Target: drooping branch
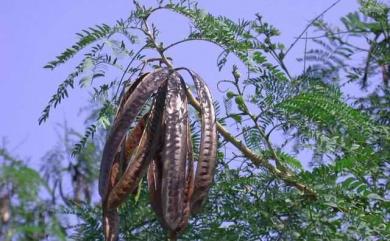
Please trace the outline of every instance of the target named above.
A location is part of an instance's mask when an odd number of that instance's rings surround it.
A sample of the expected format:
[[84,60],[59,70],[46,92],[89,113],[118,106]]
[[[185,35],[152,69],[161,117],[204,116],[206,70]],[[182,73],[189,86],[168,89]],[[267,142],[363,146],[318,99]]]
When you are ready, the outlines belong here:
[[[282,180],[288,184],[296,188],[304,193],[309,196],[315,198],[317,195],[311,188],[300,182],[296,181],[292,175],[284,172],[280,170],[272,165],[266,160],[252,151],[239,140],[237,139],[230,133],[217,121],[217,130],[225,139],[232,144],[244,154],[246,158],[250,159],[255,166],[261,166],[265,167],[268,171]],[[200,104],[195,98],[189,90],[188,91],[189,103],[198,111],[200,111]]]
[[[313,189],[302,183],[296,180],[296,177],[290,172],[286,172],[275,167],[267,161],[267,160],[256,154],[245,145],[241,141],[237,139],[229,132],[218,122],[216,124],[217,130],[227,141],[231,143],[244,154],[247,158],[251,160],[254,165],[264,167],[271,173],[282,180],[287,184],[296,188],[311,198],[316,199],[317,195]],[[147,36],[161,57],[162,62],[166,64],[169,69],[174,70],[173,64],[167,58],[164,53],[163,47],[156,42],[155,36],[151,32],[145,20],[143,23],[145,28],[144,32]],[[187,90],[188,99],[190,104],[199,112],[201,111],[201,107],[199,102],[195,98],[192,94],[190,90]]]

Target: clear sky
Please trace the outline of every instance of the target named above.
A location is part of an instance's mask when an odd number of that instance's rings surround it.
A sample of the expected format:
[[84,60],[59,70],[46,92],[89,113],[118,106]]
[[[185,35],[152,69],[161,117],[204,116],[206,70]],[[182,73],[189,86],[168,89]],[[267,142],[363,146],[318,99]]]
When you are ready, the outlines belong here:
[[[126,17],[133,7],[132,1],[126,0],[107,1],[99,0],[73,0],[63,1],[41,0],[0,0],[0,138],[6,138],[10,150],[23,158],[29,158],[36,163],[42,155],[54,145],[58,139],[55,129],[56,125],[67,120],[70,126],[83,131],[82,125],[83,119],[78,116],[80,107],[86,106],[86,89],[70,91],[70,98],[65,100],[58,109],[53,111],[48,122],[39,127],[37,120],[44,107],[58,86],[72,70],[76,62],[71,62],[53,71],[41,68],[50,60],[77,41],[75,33],[83,29],[96,24],[106,23],[111,24],[117,19]],[[265,20],[281,30],[282,36],[280,40],[288,46],[307,24],[312,19],[333,3],[335,0],[200,0],[198,5],[214,14],[219,15],[224,15],[233,19],[244,18],[252,18],[257,11],[263,16]],[[221,95],[216,91],[215,82],[226,77],[231,69],[226,69],[219,74],[216,64],[216,58],[221,50],[207,43],[189,43],[169,52],[177,66],[189,66],[203,75],[215,95]],[[188,29],[187,21],[176,15],[162,12],[152,18],[161,28],[162,38],[170,40],[179,39],[184,36]],[[358,6],[356,0],[343,0],[326,15],[325,20],[336,24],[339,18],[349,12],[356,10]],[[303,43],[299,43],[290,54],[287,64],[294,70],[298,71],[302,68],[294,59],[301,56]],[[155,1],[142,1],[146,4]]]

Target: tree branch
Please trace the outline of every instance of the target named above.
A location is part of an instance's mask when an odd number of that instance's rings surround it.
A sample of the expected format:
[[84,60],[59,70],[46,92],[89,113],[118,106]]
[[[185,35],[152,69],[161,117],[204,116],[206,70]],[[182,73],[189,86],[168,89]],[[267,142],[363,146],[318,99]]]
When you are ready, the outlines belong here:
[[338,0],[335,2],[322,12],[316,17],[311,21],[310,22],[301,33],[289,47],[285,53],[285,57],[288,53],[302,37],[310,27],[316,21],[332,8],[340,2],[342,0]]
[[[217,130],[225,139],[231,143],[244,154],[247,158],[251,160],[253,164],[257,166],[261,166],[265,167],[268,171],[279,178],[285,182],[289,185],[293,186],[307,195],[313,198],[316,198],[317,194],[310,188],[303,184],[295,180],[293,176],[290,174],[285,173],[280,170],[272,165],[266,160],[252,152],[248,147],[244,145],[241,141],[237,139],[230,133],[217,121]],[[189,90],[187,90],[189,102],[197,111],[200,111],[200,104],[195,98]]]
[[[218,122],[216,123],[218,132],[228,141],[234,145],[238,149],[246,156],[246,158],[250,159],[254,165],[259,166],[263,166],[271,173],[282,180],[287,184],[296,188],[302,192],[306,195],[314,199],[318,196],[312,189],[308,187],[304,184],[297,181],[292,174],[285,172],[270,164],[268,161],[257,155],[253,152],[239,140],[237,139],[230,133]],[[155,38],[150,30],[146,21],[144,21],[145,30],[144,32],[160,55],[162,60],[167,66],[167,67],[173,71],[175,70],[171,62],[167,58],[164,54],[164,50],[162,46],[157,43]],[[189,89],[187,89],[187,95],[190,103],[199,113],[201,110],[200,105],[198,101],[194,97]]]

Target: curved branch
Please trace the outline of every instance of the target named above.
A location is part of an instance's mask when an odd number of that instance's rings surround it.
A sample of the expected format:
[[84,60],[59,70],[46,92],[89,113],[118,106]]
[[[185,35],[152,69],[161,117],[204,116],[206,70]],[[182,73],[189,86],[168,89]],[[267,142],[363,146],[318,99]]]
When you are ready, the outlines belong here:
[[[231,134],[217,121],[217,130],[225,139],[231,143],[245,155],[249,159],[253,162],[253,164],[257,166],[261,166],[265,167],[268,171],[282,180],[288,184],[296,188],[301,191],[305,194],[312,198],[316,198],[317,194],[309,187],[304,184],[299,182],[295,180],[293,176],[283,172],[269,163],[268,161],[259,156],[254,153],[239,140],[238,140]],[[190,103],[197,111],[201,111],[199,103],[192,94],[189,89],[187,89],[188,97]]]
[[138,50],[137,53],[135,53],[133,57],[128,64],[125,70],[122,75],[118,85],[118,87],[115,94],[113,98],[115,102],[117,97],[117,96],[122,83],[125,76],[127,72],[131,66],[132,64],[140,53],[148,46],[146,45],[145,45],[141,47],[142,48]]
[[306,32],[315,22],[316,21],[320,18],[336,5],[342,0],[338,0],[335,2],[322,12],[316,17],[312,20],[310,22],[300,34],[291,45],[290,45],[288,49],[286,50],[285,55],[285,57],[288,53],[302,37]]
[[[226,140],[230,142],[243,153],[246,157],[252,161],[254,165],[258,166],[262,166],[266,168],[269,172],[283,180],[286,183],[296,188],[302,192],[310,197],[316,199],[317,195],[314,190],[304,184],[299,182],[295,180],[293,176],[283,172],[269,163],[268,161],[259,156],[254,153],[240,141],[238,140],[230,133],[218,122],[216,122],[216,126],[218,131]],[[152,42],[155,48],[161,56],[163,62],[167,65],[170,70],[175,70],[172,64],[166,57],[160,46],[156,42],[149,30],[148,26],[145,21],[145,27],[147,28],[145,32]],[[189,89],[187,89],[188,99],[190,104],[199,112],[202,110],[199,103],[191,93]]]
[[188,42],[191,41],[202,41],[214,44],[220,47],[225,51],[226,51],[226,48],[224,46],[217,42],[210,39],[202,38],[188,38],[172,43],[166,47],[161,50],[164,52],[170,48],[171,48],[182,43]]

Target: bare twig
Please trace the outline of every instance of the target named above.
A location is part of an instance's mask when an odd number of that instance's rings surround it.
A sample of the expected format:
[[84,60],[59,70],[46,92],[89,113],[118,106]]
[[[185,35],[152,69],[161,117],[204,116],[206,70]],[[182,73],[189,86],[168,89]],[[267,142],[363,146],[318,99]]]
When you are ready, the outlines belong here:
[[307,54],[307,41],[308,43],[307,35],[307,31],[306,33],[305,43],[304,50],[304,61],[303,59],[304,63],[303,70],[303,74],[307,73],[306,72],[306,62],[307,58],[306,60]]
[[316,17],[312,20],[310,22],[301,33],[289,47],[285,53],[285,57],[288,53],[295,45],[301,38],[306,32],[314,23],[316,21],[320,18],[331,9],[338,4],[341,0],[338,0],[335,2],[322,12]]
[[139,49],[137,53],[135,53],[133,57],[128,64],[124,72],[123,73],[118,85],[118,87],[115,94],[113,98],[115,102],[117,98],[117,96],[119,91],[124,78],[127,72],[131,66],[132,64],[140,53],[148,46],[145,45],[143,46]]

